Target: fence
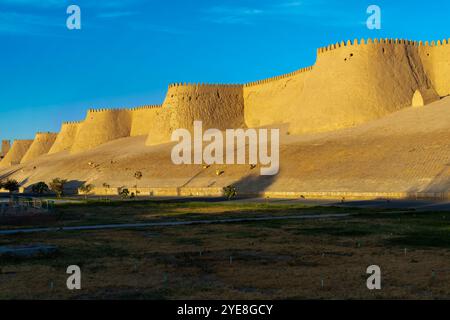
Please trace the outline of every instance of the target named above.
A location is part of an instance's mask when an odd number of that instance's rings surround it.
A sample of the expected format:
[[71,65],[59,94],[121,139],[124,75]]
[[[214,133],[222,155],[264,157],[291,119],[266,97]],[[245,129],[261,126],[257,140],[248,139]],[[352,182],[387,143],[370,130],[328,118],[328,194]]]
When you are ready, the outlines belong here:
[[42,213],[49,213],[53,212],[56,203],[52,200],[45,200],[37,198],[28,198],[22,197],[12,196],[8,201],[0,202],[0,216],[11,215],[22,215]]

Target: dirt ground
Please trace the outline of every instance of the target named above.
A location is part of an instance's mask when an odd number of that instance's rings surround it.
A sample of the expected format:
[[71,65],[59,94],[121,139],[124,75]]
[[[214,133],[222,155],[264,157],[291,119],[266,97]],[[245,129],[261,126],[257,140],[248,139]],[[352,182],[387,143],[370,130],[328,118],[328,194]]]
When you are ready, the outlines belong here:
[[[97,224],[107,217],[115,223],[135,221],[185,220],[204,218],[221,218],[231,216],[259,216],[319,213],[351,213],[352,217],[335,220],[289,220],[207,225],[199,225],[127,230],[41,233],[0,236],[0,245],[49,244],[59,247],[57,254],[32,258],[0,257],[0,299],[450,299],[450,213],[436,212],[392,211],[372,209],[328,208],[288,205],[250,204],[163,203],[137,202],[133,204],[127,203],[67,205],[58,207],[54,220],[41,220],[40,225],[64,225]],[[70,265],[79,265],[82,273],[82,290],[69,291],[66,286],[66,268]],[[366,268],[372,264],[381,267],[382,290],[369,291],[366,285]],[[24,227],[23,219],[16,225],[10,222],[7,228]]]

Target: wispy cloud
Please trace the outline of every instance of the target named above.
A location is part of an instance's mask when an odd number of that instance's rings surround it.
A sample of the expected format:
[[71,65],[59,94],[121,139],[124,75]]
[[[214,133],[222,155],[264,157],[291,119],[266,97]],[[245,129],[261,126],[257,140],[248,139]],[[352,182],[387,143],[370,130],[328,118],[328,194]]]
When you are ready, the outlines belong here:
[[131,31],[135,31],[147,33],[161,33],[173,35],[180,35],[189,33],[189,31],[185,28],[183,29],[171,26],[169,26],[153,24],[147,22],[131,21],[133,22],[129,22],[127,26]]
[[263,14],[263,10],[256,8],[241,7],[223,6],[214,6],[206,10],[206,20],[216,23],[223,24],[247,24],[251,23],[253,17]]
[[290,1],[292,2],[287,2],[281,3],[275,6],[277,6],[283,8],[283,7],[286,8],[298,7],[302,5],[304,3],[300,1]]
[[21,34],[40,35],[44,35],[48,34],[50,29],[57,28],[61,28],[62,23],[51,18],[39,15],[33,14],[14,12],[0,12],[0,33]]
[[[69,0],[0,0],[0,6],[2,6],[0,13],[0,34],[8,34],[40,36],[61,36],[61,31],[65,31],[66,12],[66,8],[75,1]],[[81,7],[82,17],[84,12],[88,12],[91,18],[88,21],[90,28],[100,29],[105,25],[107,20],[118,19],[133,16],[139,14],[141,6],[145,0],[105,0],[101,1],[87,0],[79,0],[75,3]],[[102,23],[99,19],[106,21]]]
[[42,7],[46,8],[51,7],[62,7],[67,6],[68,1],[64,0],[42,0],[38,1],[34,0],[0,0],[0,4],[8,6],[15,6],[19,7],[21,6],[32,7],[36,8],[37,7]]
[[113,11],[111,12],[103,12],[98,14],[97,17],[100,18],[110,19],[117,18],[133,16],[138,14],[138,12],[130,11]]
[[259,2],[257,6],[253,7],[231,6],[213,6],[204,11],[204,19],[211,22],[219,24],[255,24],[259,22],[277,21],[290,22],[296,22],[307,21],[312,24],[331,25],[341,25],[358,24],[360,21],[350,21],[341,5],[331,5],[323,0],[292,0],[277,3]]

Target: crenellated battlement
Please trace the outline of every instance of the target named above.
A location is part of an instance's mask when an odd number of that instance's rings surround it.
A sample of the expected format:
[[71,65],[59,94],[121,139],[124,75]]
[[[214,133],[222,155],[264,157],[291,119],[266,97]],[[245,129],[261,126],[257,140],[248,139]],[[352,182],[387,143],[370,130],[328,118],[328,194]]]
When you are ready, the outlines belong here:
[[124,108],[101,108],[97,109],[88,109],[88,113],[94,113],[111,112],[117,112],[126,111],[130,111],[130,109]]
[[370,39],[365,39],[357,40],[359,39],[352,40],[354,41],[349,40],[345,42],[343,41],[323,47],[317,49],[318,55],[341,48],[345,47],[356,46],[363,46],[373,44],[380,44],[384,45],[388,44],[397,45],[405,45],[419,47],[425,46],[432,47],[444,45],[448,45],[450,43],[450,39],[446,39],[428,42],[401,39],[395,38],[397,39],[388,38],[382,39],[384,38],[376,39],[378,38],[373,39],[369,38]]
[[84,121],[66,121],[61,124],[63,125],[78,125],[82,123]]
[[[90,109],[89,108],[88,113],[94,113],[111,112],[115,112],[134,111],[150,109],[161,108],[163,104],[156,104],[154,105],[146,105],[133,107],[129,108],[125,107],[115,108],[108,108]],[[80,121],[78,122],[66,122],[69,124],[78,124],[84,121]]]
[[160,105],[147,105],[135,107],[130,108],[129,110],[132,111],[136,111],[150,109],[161,108],[162,106],[162,104],[158,104]]
[[171,88],[178,87],[212,87],[231,88],[239,88],[243,86],[242,84],[216,84],[198,83],[173,83],[168,85],[169,89]]

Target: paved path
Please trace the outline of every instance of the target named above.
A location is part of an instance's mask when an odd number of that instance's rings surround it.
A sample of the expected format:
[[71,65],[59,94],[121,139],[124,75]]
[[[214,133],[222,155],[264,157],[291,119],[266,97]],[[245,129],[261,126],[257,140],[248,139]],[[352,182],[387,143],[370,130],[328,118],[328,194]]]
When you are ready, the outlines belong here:
[[247,222],[269,221],[286,220],[300,220],[323,219],[345,218],[351,215],[349,214],[325,214],[319,215],[305,215],[291,216],[269,217],[243,218],[238,218],[207,220],[181,221],[169,222],[140,223],[132,224],[122,224],[100,225],[85,226],[63,227],[59,228],[55,227],[43,228],[16,229],[12,230],[1,230],[0,235],[11,235],[27,233],[44,233],[48,232],[71,231],[107,230],[110,229],[131,229],[136,228],[159,227],[184,226],[190,225],[213,224],[238,223]]

